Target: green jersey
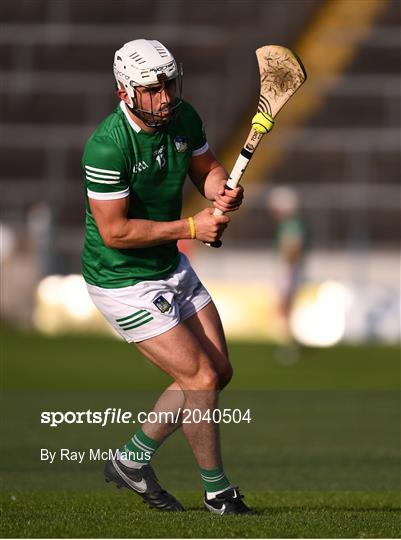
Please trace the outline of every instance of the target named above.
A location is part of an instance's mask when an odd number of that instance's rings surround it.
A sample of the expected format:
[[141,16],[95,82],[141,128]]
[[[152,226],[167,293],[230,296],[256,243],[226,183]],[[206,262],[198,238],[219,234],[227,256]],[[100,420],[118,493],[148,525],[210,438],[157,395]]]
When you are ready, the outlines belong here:
[[129,197],[128,218],[161,221],[173,221],[179,219],[181,214],[183,185],[189,168],[191,157],[205,152],[208,147],[201,120],[195,110],[186,101],[181,104],[178,115],[169,122],[166,127],[153,133],[142,131],[129,114],[123,101],[99,126],[86,143],[82,161],[85,178],[86,206],[86,236],[83,254],[83,276],[88,283],[106,288],[118,288],[133,285],[141,281],[163,279],[175,269],[180,261],[176,241],[157,246],[142,248],[116,249],[105,246],[91,212],[88,199],[108,200]]

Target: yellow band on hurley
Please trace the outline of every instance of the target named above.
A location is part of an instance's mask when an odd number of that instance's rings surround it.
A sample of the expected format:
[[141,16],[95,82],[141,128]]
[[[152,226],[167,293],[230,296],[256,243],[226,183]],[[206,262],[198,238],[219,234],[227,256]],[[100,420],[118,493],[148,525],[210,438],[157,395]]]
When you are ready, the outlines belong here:
[[195,239],[196,237],[196,232],[193,217],[188,217],[188,219],[191,235],[191,239]]

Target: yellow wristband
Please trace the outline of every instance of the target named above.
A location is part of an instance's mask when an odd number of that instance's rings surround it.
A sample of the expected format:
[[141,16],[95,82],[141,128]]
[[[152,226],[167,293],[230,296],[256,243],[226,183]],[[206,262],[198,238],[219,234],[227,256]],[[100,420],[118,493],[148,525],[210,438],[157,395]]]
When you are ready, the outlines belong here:
[[196,232],[193,217],[188,217],[189,227],[190,227],[191,239],[195,239],[196,237]]

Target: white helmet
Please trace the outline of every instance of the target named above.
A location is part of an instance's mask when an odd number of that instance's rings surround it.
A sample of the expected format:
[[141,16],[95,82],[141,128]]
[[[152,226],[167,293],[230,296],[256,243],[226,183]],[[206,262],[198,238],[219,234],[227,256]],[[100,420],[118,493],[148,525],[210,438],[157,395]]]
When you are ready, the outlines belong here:
[[135,87],[151,85],[173,79],[178,79],[179,92],[179,102],[176,106],[181,103],[182,66],[178,66],[171,52],[161,43],[155,40],[138,39],[126,43],[119,49],[115,52],[113,68],[117,86],[123,85],[127,93],[129,100],[129,106],[134,109],[134,112],[141,111],[136,102]]

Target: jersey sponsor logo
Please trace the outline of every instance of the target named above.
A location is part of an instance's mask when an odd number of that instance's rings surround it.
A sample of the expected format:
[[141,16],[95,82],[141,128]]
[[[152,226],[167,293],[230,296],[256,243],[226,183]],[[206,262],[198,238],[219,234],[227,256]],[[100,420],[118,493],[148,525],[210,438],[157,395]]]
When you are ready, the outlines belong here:
[[172,307],[170,303],[161,295],[160,296],[156,298],[153,302],[156,307],[158,308],[161,313],[164,313],[170,311],[171,307]]
[[154,158],[155,157],[158,164],[161,170],[166,164],[166,155],[165,157],[166,146],[164,145],[162,145],[159,149],[154,152],[153,153]]
[[137,174],[135,173],[141,172],[147,169],[148,168],[148,164],[143,160],[138,163],[135,164],[133,168],[133,173]]
[[186,137],[178,135],[174,138],[174,144],[177,151],[178,152],[184,152],[188,149],[188,145]]

